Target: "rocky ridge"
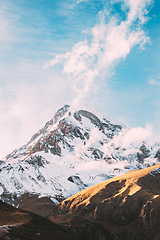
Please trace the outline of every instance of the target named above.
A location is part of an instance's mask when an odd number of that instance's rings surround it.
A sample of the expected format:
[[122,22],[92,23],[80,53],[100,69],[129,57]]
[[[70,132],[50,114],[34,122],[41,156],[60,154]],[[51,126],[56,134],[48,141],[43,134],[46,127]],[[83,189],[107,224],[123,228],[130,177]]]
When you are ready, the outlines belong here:
[[135,170],[120,176],[111,179],[93,186],[78,193],[60,203],[49,217],[52,221],[68,228],[81,239],[85,240],[152,240],[158,240],[160,236],[160,187],[159,189],[160,181],[160,164],[149,168],[140,170]]
[[125,148],[120,144],[129,130],[126,126],[108,118],[96,111],[91,111],[86,108],[78,109],[74,109],[68,105],[66,105],[58,110],[52,119],[45,124],[45,126],[36,133],[27,144],[9,154],[1,161],[0,168],[0,195],[2,200],[19,207],[21,206],[21,201],[26,194],[35,195],[38,197],[48,197],[56,204],[60,201],[86,188],[118,175],[125,173],[133,169],[138,169],[147,167],[158,163],[160,159],[160,144],[156,143],[151,145],[144,143],[137,147],[131,144]]

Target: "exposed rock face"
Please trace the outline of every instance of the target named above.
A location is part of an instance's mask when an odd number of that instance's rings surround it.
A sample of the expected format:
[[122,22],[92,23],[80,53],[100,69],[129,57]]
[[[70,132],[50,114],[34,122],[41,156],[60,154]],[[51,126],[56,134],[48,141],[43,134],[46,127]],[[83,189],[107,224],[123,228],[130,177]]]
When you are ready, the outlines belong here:
[[104,152],[103,152],[98,149],[94,149],[92,153],[93,154],[95,159],[102,159],[102,158],[104,154]]
[[143,163],[145,158],[148,158],[150,155],[150,150],[146,148],[147,147],[143,144],[140,148],[140,152],[137,153],[137,157],[138,157],[140,163]]
[[84,110],[79,110],[81,111],[75,112],[74,116],[76,120],[80,121],[82,120],[81,116],[83,116],[89,119],[91,122],[92,123],[98,127],[100,131],[104,132],[103,124],[102,123],[99,118],[92,113]]
[[157,157],[160,162],[160,150],[158,150],[155,156],[156,159]]
[[151,146],[146,143],[141,144],[135,148],[132,144],[126,147],[122,146],[123,139],[129,130],[122,124],[103,116],[102,114],[94,110],[92,111],[84,109],[74,109],[68,105],[66,105],[57,111],[52,119],[45,124],[45,126],[36,133],[27,144],[7,155],[0,163],[0,198],[7,203],[13,204],[26,193],[33,194],[40,196],[45,196],[51,199],[56,203],[61,199],[65,199],[83,189],[113,177],[127,172],[132,169],[146,168],[147,167],[159,163],[158,152],[160,148],[160,143]]
[[156,209],[155,204],[150,200],[148,200],[143,206],[140,214],[139,221],[139,227],[145,230],[151,230],[156,229],[159,225],[159,220],[157,214],[158,213]]
[[[27,144],[7,155],[0,163],[0,196],[3,201],[16,206],[39,214],[43,216],[48,216],[54,221],[68,227],[74,233],[82,239],[91,240],[110,240],[114,239],[121,240],[157,240],[158,236],[160,223],[159,190],[160,183],[159,170],[153,168],[149,170],[140,171],[139,173],[133,172],[127,175],[111,180],[111,178],[127,172],[134,169],[142,169],[157,164],[160,160],[160,143],[151,144],[143,143],[136,147],[132,144],[125,146],[122,145],[125,135],[129,130],[122,124],[118,123],[113,120],[109,120],[101,114],[94,111],[72,109],[70,106],[66,105],[63,108],[59,109],[52,119],[45,124],[45,126],[36,133]],[[91,188],[68,199],[67,198],[84,189],[98,183],[100,184],[95,187]],[[54,205],[65,199],[57,208]],[[101,182],[110,178],[105,184]]]
[[83,189],[87,187],[87,185],[83,183],[83,182],[80,178],[79,176],[70,176],[70,178],[69,176],[67,180],[78,185]]
[[89,237],[93,234],[95,238],[94,239],[106,239],[137,240],[155,239],[160,233],[160,190],[159,186],[160,182],[160,164],[143,170],[133,171],[121,176],[111,179],[82,191],[75,195],[61,202],[49,217],[53,221],[69,228],[74,232],[82,239],[92,239]]
[[[8,203],[14,204],[14,201],[26,192],[38,194],[40,193],[44,196],[51,197],[57,202],[57,199],[63,199],[95,183],[95,180],[99,182],[108,178],[107,174],[103,175],[98,172],[98,176],[93,172],[89,170],[92,165],[88,168],[89,164],[87,167],[88,171],[86,174],[79,174],[85,166],[81,167],[79,171],[74,169],[82,164],[104,160],[105,155],[102,149],[104,144],[107,143],[122,130],[122,126],[111,122],[100,116],[100,117],[86,110],[81,110],[77,111],[70,109],[70,105],[65,105],[63,108],[59,109],[52,119],[45,124],[45,126],[36,133],[27,144],[7,155],[1,165],[0,172],[0,190],[2,191],[1,198]],[[96,139],[94,135],[98,136]]]

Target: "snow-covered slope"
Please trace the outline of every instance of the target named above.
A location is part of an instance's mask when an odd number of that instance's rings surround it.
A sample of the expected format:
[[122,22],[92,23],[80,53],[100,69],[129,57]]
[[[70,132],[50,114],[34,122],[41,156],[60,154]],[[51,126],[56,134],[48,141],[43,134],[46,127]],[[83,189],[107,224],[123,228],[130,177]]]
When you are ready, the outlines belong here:
[[16,198],[27,192],[38,194],[41,196],[48,196],[56,203],[60,200],[68,197],[87,187],[91,186],[114,176],[122,174],[132,169],[147,167],[157,163],[160,158],[160,143],[149,145],[143,143],[138,148],[130,144],[125,149],[122,143],[125,136],[129,130],[126,126],[111,119],[94,110],[91,111],[85,108],[75,110],[71,107],[66,105],[58,110],[52,119],[41,129],[35,134],[27,144],[9,154],[1,161],[0,170],[0,189],[1,199],[7,202],[13,203]]

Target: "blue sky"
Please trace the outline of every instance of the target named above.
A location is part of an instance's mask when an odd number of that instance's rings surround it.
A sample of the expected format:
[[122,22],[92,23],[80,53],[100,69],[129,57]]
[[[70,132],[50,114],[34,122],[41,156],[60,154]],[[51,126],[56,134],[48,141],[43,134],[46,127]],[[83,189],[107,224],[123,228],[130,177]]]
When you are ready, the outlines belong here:
[[131,128],[136,127],[146,128],[147,123],[153,126],[153,138],[160,141],[160,40],[160,2],[149,0],[108,0],[104,1],[84,0],[53,1],[37,0],[28,1],[18,0],[13,1],[9,0],[4,1],[0,0],[0,61],[1,65],[0,78],[0,130],[1,134],[0,141],[1,148],[0,154],[1,158],[16,148],[26,143],[35,132],[45,124],[52,117],[56,110],[65,104],[77,104],[77,102],[85,102],[109,116],[122,122]]

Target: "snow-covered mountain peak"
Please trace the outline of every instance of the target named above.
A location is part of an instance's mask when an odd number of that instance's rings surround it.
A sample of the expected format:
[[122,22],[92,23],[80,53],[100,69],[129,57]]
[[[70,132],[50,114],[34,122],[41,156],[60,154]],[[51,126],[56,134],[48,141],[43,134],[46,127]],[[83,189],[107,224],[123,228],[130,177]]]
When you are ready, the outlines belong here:
[[7,155],[0,166],[0,180],[1,198],[8,201],[9,197],[13,201],[11,197],[16,196],[16,198],[26,192],[39,194],[41,196],[50,196],[55,202],[61,198],[65,198],[87,187],[117,175],[123,174],[132,169],[143,168],[157,163],[160,159],[160,144],[155,144],[151,146],[144,143],[135,148],[132,143],[125,147],[123,143],[126,136],[130,130],[122,124],[110,119],[97,111],[88,109],[84,107],[75,108],[66,104],[56,112],[52,119],[45,124],[43,128],[33,135],[30,141],[25,145]]
[[35,138],[37,140],[42,136],[43,136],[56,128],[58,122],[62,119],[69,116],[69,114],[68,110],[70,106],[69,105],[65,105],[55,113],[52,119],[45,124],[45,126],[32,136],[31,140],[27,143],[29,144],[33,144],[31,143],[35,142]]
[[[118,122],[113,121],[109,121],[108,119],[98,112],[98,116],[91,112],[87,110],[80,109],[76,109],[76,110],[68,105],[64,105],[62,108],[57,111],[51,120],[46,123],[44,127],[34,134],[31,139],[27,144],[7,155],[3,160],[9,162],[14,163],[25,160],[28,156],[38,151],[47,151],[49,150],[56,155],[61,155],[61,151],[58,142],[65,142],[69,146],[69,142],[79,138],[84,141],[85,145],[85,139],[89,140],[90,136],[93,132],[98,134],[103,133],[106,140],[113,138],[113,136],[118,134],[125,126],[122,127]],[[54,149],[50,146],[54,145]]]

